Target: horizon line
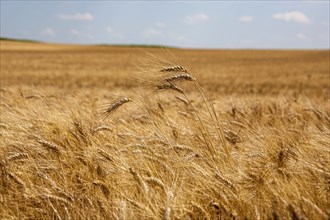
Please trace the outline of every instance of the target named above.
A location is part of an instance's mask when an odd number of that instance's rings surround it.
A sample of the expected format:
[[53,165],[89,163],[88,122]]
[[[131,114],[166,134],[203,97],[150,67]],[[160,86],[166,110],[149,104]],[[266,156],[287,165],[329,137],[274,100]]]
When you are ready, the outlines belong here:
[[112,47],[110,46],[117,47],[135,47],[156,48],[181,49],[196,50],[330,50],[330,46],[327,48],[270,48],[240,48],[220,47],[213,48],[203,47],[184,47],[165,45],[158,44],[130,43],[125,44],[125,43],[121,44],[101,43],[103,42],[97,43],[69,43],[49,42],[43,41],[30,39],[18,38],[8,37],[4,37],[0,36],[0,41],[8,41],[32,43],[49,44],[69,45],[84,46],[107,46]]

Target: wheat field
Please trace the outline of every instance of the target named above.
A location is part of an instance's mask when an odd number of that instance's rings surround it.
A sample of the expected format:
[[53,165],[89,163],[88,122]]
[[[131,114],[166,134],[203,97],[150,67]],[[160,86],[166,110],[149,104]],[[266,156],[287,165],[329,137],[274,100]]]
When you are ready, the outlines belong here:
[[166,48],[63,45],[1,41],[0,169],[0,219],[239,219],[330,219],[330,87],[329,50],[293,51],[281,50],[201,50]]

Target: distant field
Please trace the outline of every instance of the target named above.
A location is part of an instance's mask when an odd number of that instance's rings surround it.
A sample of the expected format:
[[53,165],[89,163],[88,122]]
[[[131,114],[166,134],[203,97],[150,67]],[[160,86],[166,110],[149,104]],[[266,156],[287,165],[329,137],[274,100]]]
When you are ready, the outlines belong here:
[[[215,90],[222,94],[246,93],[251,94],[276,94],[298,93],[309,96],[327,97],[329,86],[329,51],[289,51],[215,50],[189,50],[173,49],[143,48],[88,46],[74,46],[32,43],[23,43],[2,41],[1,46],[1,78],[3,82],[18,85],[34,85],[39,84],[64,88],[78,88],[82,86],[105,88],[123,87],[128,88],[137,86],[131,75],[137,71],[138,57],[146,57],[148,52],[161,56],[166,59],[184,64],[198,79],[201,84],[211,90]],[[176,56],[175,60],[170,56]]]
[[330,50],[198,50],[167,48],[91,46],[46,44],[31,42],[0,41],[1,64],[0,143],[0,219],[210,219],[330,219],[330,149]]

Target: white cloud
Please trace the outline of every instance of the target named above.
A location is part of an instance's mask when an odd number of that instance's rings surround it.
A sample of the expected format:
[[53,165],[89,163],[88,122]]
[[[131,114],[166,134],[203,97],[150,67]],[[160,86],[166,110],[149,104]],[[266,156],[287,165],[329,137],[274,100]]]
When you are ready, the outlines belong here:
[[197,13],[199,14],[190,15],[186,16],[184,20],[182,21],[187,24],[191,24],[203,22],[209,20],[209,16],[204,13]]
[[167,42],[169,40],[179,42],[188,42],[189,40],[188,38],[182,35],[180,35],[166,28],[167,25],[165,23],[161,22],[158,22],[154,24],[157,27],[152,27],[148,28],[144,31],[142,33],[143,36],[149,39],[156,39]]
[[307,3],[329,3],[329,1],[325,0],[307,0],[303,2]]
[[310,19],[304,14],[301,12],[295,11],[291,11],[293,12],[280,13],[274,14],[273,17],[275,19],[287,21],[291,21],[299,23],[309,24],[310,23]]
[[80,32],[79,31],[75,29],[71,29],[70,32],[71,35],[75,35],[76,36],[80,35]]
[[162,22],[157,22],[156,24],[155,22],[156,28],[152,27],[147,29],[141,33],[144,35],[144,36],[149,38],[155,36],[165,36],[166,34],[165,30],[164,29],[166,28],[166,24]]
[[153,28],[149,28],[143,32],[143,34],[144,36],[149,38],[155,36],[164,36],[164,33],[160,30],[158,30]]
[[319,39],[329,41],[329,36],[326,34],[320,34],[318,35]]
[[323,26],[329,26],[330,24],[329,22],[325,21],[321,23]]
[[238,19],[242,22],[252,22],[253,20],[252,16],[242,16]]
[[111,27],[107,27],[106,26],[105,31],[111,35],[112,37],[119,38],[124,38],[124,35],[121,33],[116,31]]
[[182,42],[188,42],[189,40],[188,38],[182,35],[177,34],[173,32],[169,32],[165,35],[167,35],[167,37],[175,41]]
[[90,34],[88,34],[87,37],[89,39],[94,39],[95,38],[94,35]]
[[110,27],[106,27],[105,31],[106,29],[106,32],[111,33],[113,33],[113,29]]
[[168,39],[180,42],[186,42],[190,40],[186,37],[182,35],[180,35],[168,30],[169,31],[166,31],[154,28],[149,28],[142,32],[142,34],[147,38],[151,38],[155,39],[155,38],[164,40]]
[[41,34],[45,36],[54,36],[55,34],[55,32],[52,28],[48,27],[46,28],[45,29],[41,31]]
[[64,20],[79,20],[90,21],[94,19],[93,15],[89,13],[75,13],[77,14],[67,15],[61,14],[57,17],[59,17],[59,19]]
[[295,36],[298,38],[302,40],[307,40],[307,36],[301,33],[299,33]]
[[156,25],[158,28],[166,28],[166,24],[162,22],[157,22]]

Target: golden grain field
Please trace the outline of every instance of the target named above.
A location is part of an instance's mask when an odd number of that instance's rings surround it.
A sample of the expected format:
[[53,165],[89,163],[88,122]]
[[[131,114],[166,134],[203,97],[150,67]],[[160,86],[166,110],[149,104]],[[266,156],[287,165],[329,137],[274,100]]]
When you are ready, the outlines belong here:
[[[0,41],[1,63],[0,183],[0,219],[239,219],[330,219],[330,213],[330,50],[293,51],[283,50],[202,50],[96,46],[62,45]],[[182,65],[188,70],[180,69],[166,68]]]

